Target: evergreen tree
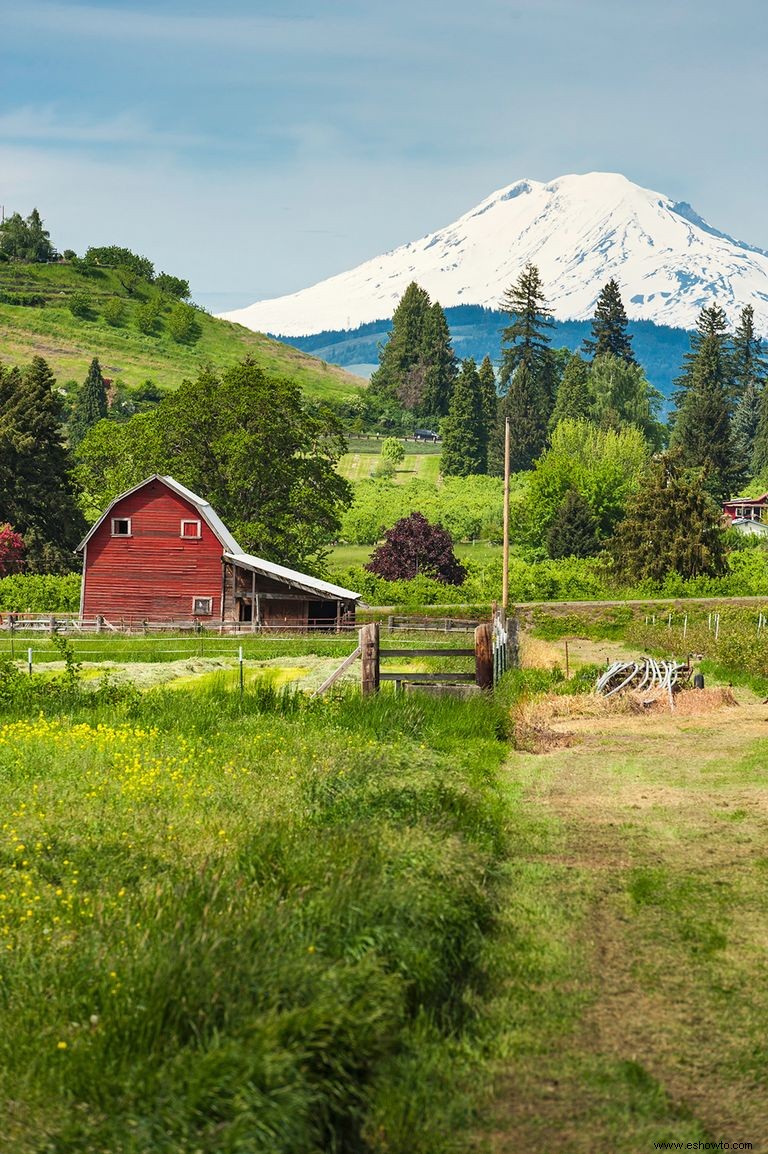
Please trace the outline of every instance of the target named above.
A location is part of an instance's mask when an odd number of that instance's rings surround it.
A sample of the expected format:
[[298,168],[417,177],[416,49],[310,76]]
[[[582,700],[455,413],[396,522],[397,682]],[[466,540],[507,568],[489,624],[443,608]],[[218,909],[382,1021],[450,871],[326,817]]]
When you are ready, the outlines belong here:
[[546,545],[549,556],[554,559],[568,557],[589,557],[598,552],[600,547],[597,535],[597,524],[589,504],[577,490],[570,489],[560,505],[546,535]]
[[487,472],[487,436],[481,386],[475,362],[470,358],[464,361],[454,387],[448,414],[442,425],[441,473],[445,476],[465,476]]
[[753,381],[748,381],[736,406],[731,423],[731,429],[734,458],[742,472],[751,473],[753,466],[753,461],[760,422],[762,396]]
[[[542,410],[554,403],[554,367],[548,331],[553,325],[551,312],[547,306],[538,269],[531,262],[525,266],[517,282],[506,291],[501,303],[501,310],[511,316],[511,323],[502,331],[502,358],[500,376],[501,388],[506,389],[518,368],[525,364],[541,395],[539,404]],[[544,419],[550,414],[546,411]]]
[[618,357],[632,365],[636,362],[631,346],[632,337],[627,333],[628,321],[617,281],[612,278],[604,287],[598,296],[591,326],[592,338],[584,340],[584,348],[587,355],[592,358],[606,354]]
[[489,472],[495,475],[503,475],[504,455],[505,419],[510,418],[510,467],[512,472],[528,470],[546,447],[547,431],[545,411],[541,402],[541,391],[533,372],[529,368],[527,362],[522,362],[516,370],[507,390],[500,400],[497,410],[497,418],[489,446]]
[[396,401],[405,408],[414,409],[421,401],[424,389],[424,369],[423,360],[424,334],[431,303],[428,294],[413,281],[406,290],[394,312],[388,341],[381,349],[379,357],[379,367],[371,376],[369,391],[373,396]]
[[77,396],[69,423],[69,441],[74,446],[80,442],[90,428],[98,421],[107,417],[108,411],[107,394],[98,359],[93,357],[86,379]]
[[682,463],[687,467],[703,470],[704,482],[712,495],[720,500],[730,496],[732,488],[739,482],[741,470],[734,454],[730,423],[728,398],[732,390],[732,364],[725,314],[718,305],[702,309],[683,373],[676,383],[678,387],[675,396],[677,407],[674,417],[673,445],[680,449]]
[[700,470],[687,470],[679,452],[662,454],[654,459],[640,487],[630,500],[625,518],[618,524],[611,546],[615,569],[621,578],[631,583],[649,580],[659,583],[670,573],[674,572],[685,578],[707,575],[715,576],[725,572],[725,542],[721,510],[703,488]]
[[567,362],[557,394],[553,411],[549,423],[550,429],[554,429],[562,419],[585,420],[590,418],[592,406],[592,399],[589,387],[589,365],[575,352]]
[[763,389],[768,373],[768,367],[763,356],[763,341],[755,334],[754,323],[754,311],[752,305],[743,307],[732,341],[732,370],[734,395],[737,399],[742,397],[750,384],[754,385],[758,393]]
[[421,369],[423,385],[420,399],[414,407],[418,415],[431,418],[445,416],[448,412],[451,395],[458,369],[457,362],[451,342],[451,337],[444,311],[438,302],[434,302],[425,315],[419,361]]
[[73,550],[83,531],[83,519],[77,507],[69,454],[63,441],[61,401],[55,389],[55,380],[47,363],[38,355],[24,371],[0,369],[0,522],[10,522],[22,535],[26,546],[28,567],[37,571],[74,569],[78,565]]
[[478,370],[478,376],[480,383],[483,406],[484,422],[489,439],[496,421],[498,402],[496,375],[490,358],[487,354],[483,359]]

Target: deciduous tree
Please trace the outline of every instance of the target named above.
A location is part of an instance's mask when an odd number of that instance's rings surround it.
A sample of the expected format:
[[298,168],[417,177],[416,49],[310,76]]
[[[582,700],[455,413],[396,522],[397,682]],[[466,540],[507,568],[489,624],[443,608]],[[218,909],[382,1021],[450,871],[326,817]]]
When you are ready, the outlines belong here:
[[386,534],[384,543],[376,548],[365,568],[386,580],[408,580],[420,574],[454,585],[462,584],[466,576],[466,571],[454,554],[452,541],[449,533],[442,526],[431,524],[420,512],[414,512],[408,517],[400,519]]

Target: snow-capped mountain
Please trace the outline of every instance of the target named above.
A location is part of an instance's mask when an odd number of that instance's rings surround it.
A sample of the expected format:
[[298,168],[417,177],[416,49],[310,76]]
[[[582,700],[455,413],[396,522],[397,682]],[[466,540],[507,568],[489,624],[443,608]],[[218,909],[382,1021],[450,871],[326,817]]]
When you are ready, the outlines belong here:
[[390,316],[408,284],[414,279],[445,307],[472,303],[494,308],[528,261],[538,265],[552,311],[559,320],[591,318],[599,291],[612,276],[618,281],[629,317],[691,329],[702,306],[717,302],[734,322],[744,304],[753,304],[758,330],[768,333],[768,253],[711,228],[689,205],[636,185],[617,173],[566,175],[548,183],[524,179],[496,192],[451,225],[301,291],[221,315],[249,328],[290,337],[355,326]]

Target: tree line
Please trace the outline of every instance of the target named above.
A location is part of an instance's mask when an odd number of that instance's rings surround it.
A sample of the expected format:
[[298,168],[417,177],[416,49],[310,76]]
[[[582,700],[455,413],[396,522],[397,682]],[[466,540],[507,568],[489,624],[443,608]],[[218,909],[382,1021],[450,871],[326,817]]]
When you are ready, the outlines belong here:
[[351,489],[335,468],[347,447],[341,422],[326,406],[310,403],[294,382],[268,377],[251,357],[221,373],[209,366],[151,408],[122,422],[107,419],[106,386],[95,358],[65,428],[62,398],[48,363],[38,355],[27,367],[0,367],[0,547],[0,574],[23,566],[27,572],[48,573],[73,571],[80,564],[74,550],[88,523],[100,516],[115,497],[153,473],[169,474],[210,501],[244,549],[281,563],[316,571],[351,499]]

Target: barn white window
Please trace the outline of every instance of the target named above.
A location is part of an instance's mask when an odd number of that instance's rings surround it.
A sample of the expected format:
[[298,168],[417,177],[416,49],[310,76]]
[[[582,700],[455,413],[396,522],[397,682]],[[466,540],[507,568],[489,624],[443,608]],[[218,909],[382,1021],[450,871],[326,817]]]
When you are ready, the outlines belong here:
[[194,539],[196,540],[201,538],[201,520],[181,520],[180,537],[187,539]]
[[193,599],[193,616],[204,616],[211,615],[213,610],[213,597],[197,597]]
[[111,533],[113,537],[129,537],[132,535],[131,526],[131,518],[111,518]]

